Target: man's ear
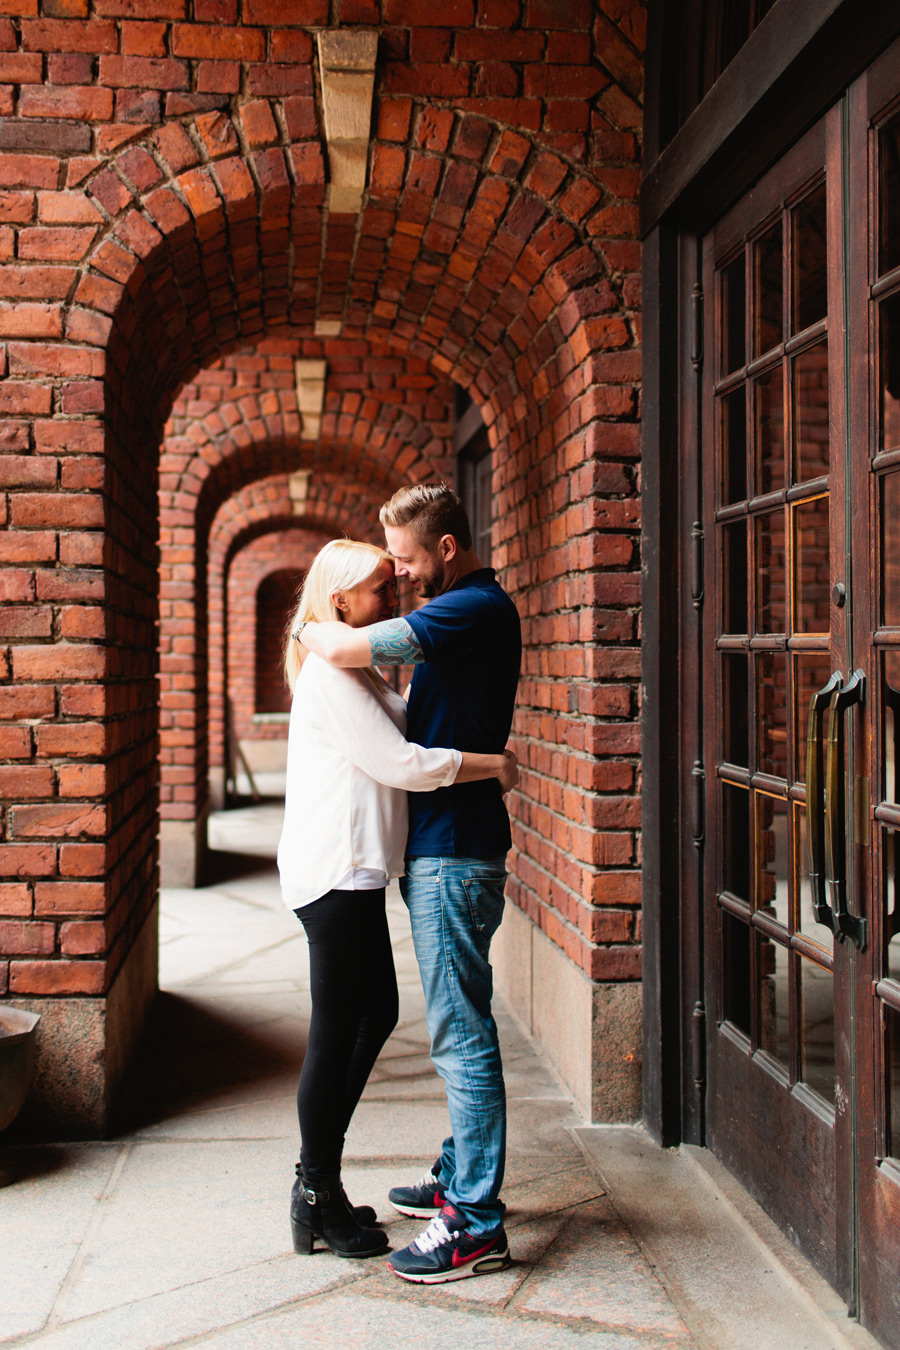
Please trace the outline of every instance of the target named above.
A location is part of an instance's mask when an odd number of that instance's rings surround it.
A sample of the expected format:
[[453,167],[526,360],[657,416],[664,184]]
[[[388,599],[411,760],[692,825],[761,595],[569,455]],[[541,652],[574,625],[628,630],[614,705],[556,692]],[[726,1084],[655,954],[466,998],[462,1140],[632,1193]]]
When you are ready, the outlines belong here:
[[446,534],[441,536],[438,542],[438,549],[441,556],[445,562],[451,561],[457,554],[459,550],[458,542],[454,536],[450,534]]

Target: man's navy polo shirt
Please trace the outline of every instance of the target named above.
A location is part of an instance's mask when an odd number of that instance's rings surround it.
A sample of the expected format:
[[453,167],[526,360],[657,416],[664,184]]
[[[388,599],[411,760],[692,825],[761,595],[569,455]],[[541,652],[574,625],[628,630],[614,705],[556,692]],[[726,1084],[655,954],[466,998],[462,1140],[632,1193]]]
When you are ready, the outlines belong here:
[[[427,747],[449,747],[471,752],[498,753],[504,749],[511,729],[521,656],[520,618],[510,598],[496,580],[494,569],[483,568],[464,576],[451,589],[429,601],[424,607],[405,616],[417,637],[426,660],[416,666],[410,690],[407,739]],[[409,793],[409,856],[497,857],[506,853],[511,843],[509,821],[499,782],[493,779],[447,787],[428,793]]]

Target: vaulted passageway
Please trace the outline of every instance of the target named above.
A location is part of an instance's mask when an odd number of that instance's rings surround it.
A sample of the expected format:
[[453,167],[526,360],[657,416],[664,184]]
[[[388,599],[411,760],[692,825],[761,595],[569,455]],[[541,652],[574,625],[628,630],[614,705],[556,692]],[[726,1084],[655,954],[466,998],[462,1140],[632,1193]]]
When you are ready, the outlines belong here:
[[[15,770],[5,824],[9,996],[46,1012],[34,1119],[71,1132],[107,1129],[122,1071],[154,987],[158,815],[174,825],[202,823],[209,758],[223,735],[205,690],[215,630],[208,598],[254,530],[371,531],[377,506],[395,485],[452,468],[451,383],[466,389],[481,410],[492,450],[492,560],[523,614],[526,653],[515,732],[524,770],[517,800],[505,961],[510,996],[589,1111],[633,1116],[639,1087],[638,766],[638,253],[635,218],[643,9],[632,4],[461,4],[458,24],[444,29],[416,6],[359,6],[381,30],[366,186],[358,212],[329,211],[313,33],[250,6],[259,21],[219,28],[211,22],[172,23],[165,4],[147,0],[140,27],[101,0],[88,20],[24,19],[12,36],[23,56],[56,42],[103,53],[78,89],[111,89],[109,122],[65,129],[73,150],[0,157],[17,252],[5,275],[0,332],[15,332],[3,392],[12,600],[19,616],[13,632],[5,746]],[[306,435],[290,368],[296,360],[327,363],[321,424]],[[44,93],[61,120],[85,94]],[[158,614],[163,685],[157,713]]]

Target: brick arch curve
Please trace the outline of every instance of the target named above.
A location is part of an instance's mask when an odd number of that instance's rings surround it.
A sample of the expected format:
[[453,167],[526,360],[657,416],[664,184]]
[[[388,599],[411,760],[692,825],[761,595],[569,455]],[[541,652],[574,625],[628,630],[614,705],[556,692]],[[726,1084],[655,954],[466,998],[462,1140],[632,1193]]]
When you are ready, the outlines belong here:
[[[536,135],[467,113],[436,116],[426,104],[406,112],[410,150],[401,176],[394,157],[377,153],[358,233],[367,249],[359,291],[348,298],[344,336],[378,336],[475,386],[487,403],[550,319],[566,339],[590,319],[594,337],[606,348],[627,345],[632,335],[621,315],[634,309],[634,208],[616,200],[635,189],[627,168],[598,174],[584,164],[546,152]],[[68,337],[112,353],[106,369],[106,412],[134,423],[141,414],[154,430],[176,384],[245,339],[311,328],[315,310],[288,300],[286,255],[309,260],[311,226],[321,213],[325,172],[318,140],[287,141],[260,154],[250,151],[238,115],[224,112],[166,124],[126,149],[85,180],[85,192],[104,212],[100,238],[80,263],[64,310]],[[277,263],[271,236],[290,246]],[[415,246],[392,251],[400,233]],[[379,261],[378,304],[370,303]],[[298,286],[309,270],[294,261]],[[142,379],[131,380],[129,367],[140,368]]]

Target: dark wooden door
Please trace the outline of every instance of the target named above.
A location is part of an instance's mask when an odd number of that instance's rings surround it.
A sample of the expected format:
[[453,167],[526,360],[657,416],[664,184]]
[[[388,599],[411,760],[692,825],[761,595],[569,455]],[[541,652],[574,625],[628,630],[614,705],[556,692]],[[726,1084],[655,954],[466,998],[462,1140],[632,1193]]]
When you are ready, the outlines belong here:
[[[702,254],[706,323],[702,418],[705,585],[703,666],[715,685],[703,717],[707,822],[705,932],[708,1045],[707,1135],[710,1145],[802,1247],[831,1282],[848,1288],[842,1264],[849,1202],[838,1181],[849,1142],[843,1094],[853,1071],[846,1036],[850,1016],[846,945],[836,941],[808,860],[810,832],[820,854],[824,839],[820,792],[825,768],[822,750],[831,693],[848,669],[847,606],[839,604],[846,540],[843,504],[848,488],[843,429],[847,388],[843,310],[842,116],[838,108],[808,134],[707,236]],[[810,699],[815,701],[813,753],[808,752]]]
[[900,761],[900,321],[900,47],[897,43],[852,87],[844,107],[846,181],[844,212],[852,238],[846,253],[849,487],[845,512],[851,537],[847,561],[850,660],[864,682],[864,698],[851,714],[847,769],[847,904],[851,913],[848,970],[853,1055],[847,1101],[853,1145],[851,1167],[852,1272],[862,1319],[890,1345],[900,1345],[900,893]]
[[702,264],[705,311],[701,422],[704,571],[703,669],[716,691],[702,715],[707,829],[704,922],[709,1144],[887,1344],[900,1344],[900,327],[900,48],[893,48],[857,81],[843,99],[705,237]]

